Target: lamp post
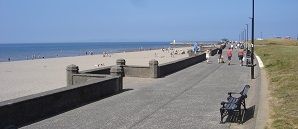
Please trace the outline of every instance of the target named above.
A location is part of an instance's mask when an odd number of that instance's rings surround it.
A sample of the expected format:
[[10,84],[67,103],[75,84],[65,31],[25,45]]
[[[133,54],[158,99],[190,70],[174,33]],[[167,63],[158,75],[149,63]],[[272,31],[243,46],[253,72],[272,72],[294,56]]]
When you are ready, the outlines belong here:
[[254,62],[253,64],[254,60],[254,0],[252,0],[252,19],[251,17],[252,21],[252,30],[251,45],[251,79],[254,79]]
[[246,29],[247,33],[246,31],[247,36],[246,34],[247,40],[246,41],[247,43],[249,39],[248,32],[249,34],[248,29],[248,24],[244,24],[246,25]]
[[241,42],[243,42],[244,38],[244,36],[242,35],[244,35],[242,30],[241,33]]
[[246,25],[246,32],[247,30],[246,35],[247,38],[246,43],[246,52],[248,49],[248,43],[249,39],[248,32],[248,24],[244,24]]
[[246,28],[244,28],[244,42],[242,43],[245,43],[247,39],[246,32]]

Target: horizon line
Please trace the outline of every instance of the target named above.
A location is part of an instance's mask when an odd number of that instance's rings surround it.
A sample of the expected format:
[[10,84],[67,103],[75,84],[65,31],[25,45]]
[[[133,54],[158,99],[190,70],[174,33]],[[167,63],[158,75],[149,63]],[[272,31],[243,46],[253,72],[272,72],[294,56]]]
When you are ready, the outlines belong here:
[[[63,42],[11,42],[7,43],[3,42],[0,42],[0,44],[49,44],[53,43],[51,44],[64,43],[136,43],[140,42],[145,43],[149,43],[164,42],[169,42],[169,43],[173,41],[174,40],[169,40],[171,41],[85,41],[87,42],[83,41]],[[180,42],[211,42],[220,41],[218,40],[176,40],[177,43],[177,41]]]

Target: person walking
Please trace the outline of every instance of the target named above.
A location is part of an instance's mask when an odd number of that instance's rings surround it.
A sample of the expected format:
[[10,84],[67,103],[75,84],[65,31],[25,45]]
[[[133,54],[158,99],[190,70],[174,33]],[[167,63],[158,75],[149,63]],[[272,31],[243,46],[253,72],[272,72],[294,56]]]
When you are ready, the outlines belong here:
[[206,62],[209,63],[210,61],[210,54],[211,52],[208,48],[206,51]]
[[198,45],[197,43],[194,43],[193,48],[194,54],[196,54],[197,53]]
[[243,66],[243,62],[244,50],[245,49],[241,48],[238,50],[238,56],[240,64],[240,66]]
[[228,51],[227,49],[228,62],[229,60],[228,65],[232,64],[231,63],[232,53],[233,52],[231,47],[229,47]]
[[222,63],[222,47],[220,47],[217,52],[218,56],[218,63]]

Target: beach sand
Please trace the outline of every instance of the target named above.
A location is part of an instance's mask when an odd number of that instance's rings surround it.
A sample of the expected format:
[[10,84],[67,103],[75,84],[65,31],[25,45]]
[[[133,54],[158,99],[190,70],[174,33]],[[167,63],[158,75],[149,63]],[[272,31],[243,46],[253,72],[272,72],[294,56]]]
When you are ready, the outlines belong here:
[[[73,64],[78,65],[80,70],[85,70],[94,68],[114,65],[116,64],[116,60],[122,58],[126,60],[126,64],[130,65],[149,66],[149,61],[153,59],[158,60],[160,64],[172,61],[183,58],[188,57],[188,53],[182,54],[176,54],[172,58],[170,52],[165,51],[164,53],[161,49],[157,50],[153,50],[132,52],[112,53],[110,57],[103,57],[103,55],[92,55],[71,57],[67,57],[44,59],[31,60],[8,62],[0,62],[0,101],[3,101],[42,92],[59,88],[66,86],[66,66]],[[176,50],[182,50],[186,51],[192,48],[189,47],[182,48],[176,48]]]

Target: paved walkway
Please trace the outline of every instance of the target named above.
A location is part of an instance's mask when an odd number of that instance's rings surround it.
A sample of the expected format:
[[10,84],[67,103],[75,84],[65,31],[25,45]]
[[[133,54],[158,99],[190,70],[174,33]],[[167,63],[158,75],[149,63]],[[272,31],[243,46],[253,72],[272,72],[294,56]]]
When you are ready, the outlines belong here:
[[[250,118],[242,125],[226,123],[224,124],[219,124],[220,120],[220,114],[219,110],[221,101],[225,100],[228,91],[240,91],[245,84],[252,85],[249,94],[247,108],[255,107],[258,95],[257,81],[250,81],[250,67],[240,66],[236,56],[234,56],[232,65],[228,66],[227,63],[221,64],[217,64],[217,56],[211,57],[212,63],[208,64],[205,62],[200,63],[160,79],[150,79],[124,78],[124,88],[133,89],[78,108],[72,110],[21,128],[26,129],[52,129],[56,128],[75,129],[96,129],[100,128],[107,129],[130,128],[143,129],[150,128],[154,129],[159,128],[197,128],[208,129],[241,128],[254,128],[255,118]],[[258,67],[255,74],[258,78]],[[237,55],[235,50],[234,55]]]

